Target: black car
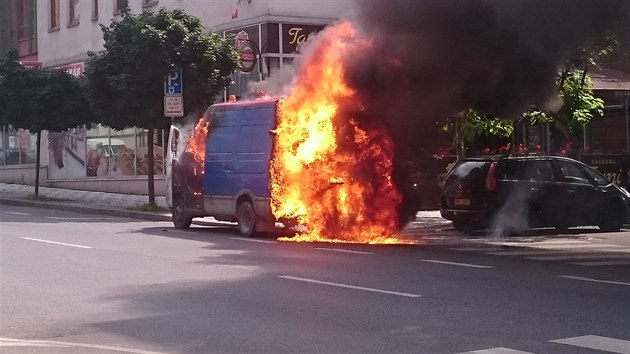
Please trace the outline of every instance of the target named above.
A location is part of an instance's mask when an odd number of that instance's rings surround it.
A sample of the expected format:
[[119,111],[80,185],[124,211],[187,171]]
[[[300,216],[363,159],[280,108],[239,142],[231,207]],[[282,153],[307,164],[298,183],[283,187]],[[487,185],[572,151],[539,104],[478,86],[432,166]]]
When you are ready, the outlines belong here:
[[617,231],[630,220],[630,194],[626,190],[611,182],[598,172],[583,163],[566,157],[542,155],[493,155],[466,158],[460,159],[447,175],[440,200],[440,211],[443,218],[451,220],[456,229],[468,231],[480,228],[489,229],[496,229],[506,232],[517,232],[536,227],[554,227],[562,231],[573,226],[595,225],[605,232]]

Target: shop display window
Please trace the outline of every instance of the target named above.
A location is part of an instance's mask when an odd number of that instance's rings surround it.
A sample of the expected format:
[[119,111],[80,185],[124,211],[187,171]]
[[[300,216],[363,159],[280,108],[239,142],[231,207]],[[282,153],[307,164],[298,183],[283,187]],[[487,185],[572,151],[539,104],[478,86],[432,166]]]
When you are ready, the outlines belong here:
[[0,166],[34,164],[36,161],[36,134],[31,134],[28,130],[20,129],[14,129],[10,127],[4,126],[0,133]]

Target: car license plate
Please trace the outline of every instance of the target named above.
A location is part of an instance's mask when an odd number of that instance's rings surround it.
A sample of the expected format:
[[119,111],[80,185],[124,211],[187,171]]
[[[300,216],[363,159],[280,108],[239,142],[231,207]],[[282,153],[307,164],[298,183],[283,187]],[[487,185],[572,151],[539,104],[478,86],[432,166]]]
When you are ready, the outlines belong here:
[[470,199],[456,198],[455,197],[454,202],[455,205],[468,206],[470,205]]

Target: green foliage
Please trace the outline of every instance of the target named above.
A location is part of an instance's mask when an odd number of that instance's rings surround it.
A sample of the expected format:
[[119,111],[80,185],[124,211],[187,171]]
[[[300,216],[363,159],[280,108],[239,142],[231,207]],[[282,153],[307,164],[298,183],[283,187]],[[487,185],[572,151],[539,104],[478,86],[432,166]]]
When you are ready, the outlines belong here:
[[24,68],[17,62],[15,52],[11,52],[5,57],[0,59],[0,118],[0,123],[36,132],[44,130],[53,131],[61,131],[88,123],[93,117],[90,111],[88,102],[79,80],[60,70],[41,69],[37,70]]
[[522,114],[522,117],[527,120],[530,124],[535,125],[549,123],[553,121],[553,118],[546,113],[534,107],[533,107],[529,109],[529,110]]
[[460,133],[464,141],[472,141],[476,136],[489,135],[495,136],[501,138],[506,138],[511,136],[514,131],[514,126],[512,121],[492,117],[483,115],[476,111],[471,109],[464,112],[460,129]]
[[117,129],[136,126],[141,127],[160,126],[165,120],[163,116],[163,82],[170,70],[180,67],[183,71],[183,89],[184,111],[189,112],[199,111],[211,103],[219,92],[231,83],[230,74],[237,68],[238,54],[230,41],[216,34],[206,33],[200,20],[180,10],[170,10],[163,8],[156,12],[147,11],[137,15],[124,11],[119,21],[112,21],[109,26],[101,26],[104,40],[104,51],[97,53],[88,53],[90,58],[87,64],[86,75],[94,107],[102,118],[102,123]]
[[594,96],[592,88],[592,82],[589,76],[584,73],[578,72],[573,72],[567,76],[562,82],[562,86],[560,89],[560,95],[564,102],[562,107],[555,117],[563,126],[572,127],[581,126],[589,123],[595,117],[599,117],[603,116],[604,104],[603,100]]

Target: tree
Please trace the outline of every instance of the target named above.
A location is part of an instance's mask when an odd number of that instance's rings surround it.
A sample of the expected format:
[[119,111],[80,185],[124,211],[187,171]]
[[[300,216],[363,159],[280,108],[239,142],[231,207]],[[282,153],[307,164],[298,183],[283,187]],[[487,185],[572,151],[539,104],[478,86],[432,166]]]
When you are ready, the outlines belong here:
[[98,53],[90,52],[85,74],[94,109],[101,118],[100,123],[118,129],[137,127],[148,129],[148,183],[149,205],[155,205],[153,158],[153,132],[155,128],[167,127],[169,122],[163,115],[163,81],[171,70],[181,67],[183,74],[183,99],[185,112],[200,112],[213,102],[218,93],[231,83],[230,75],[237,67],[239,57],[230,40],[215,34],[207,33],[199,19],[180,10],[170,10],[163,8],[156,12],[147,11],[136,15],[131,14],[126,8],[119,21],[112,21],[109,26],[101,25],[104,41],[104,50]]
[[604,112],[604,101],[594,96],[591,78],[582,71],[573,71],[567,73],[563,72],[558,76],[559,93],[563,103],[559,110],[555,112],[545,112],[537,108],[533,108],[523,114],[523,117],[527,119],[531,124],[537,124],[552,123],[557,135],[559,133],[565,142],[571,141],[578,137],[583,132],[581,128],[590,123],[594,117],[602,117]]
[[89,124],[93,116],[90,110],[89,103],[79,80],[60,70],[40,69],[26,69],[17,62],[17,52],[13,50],[0,60],[0,115],[0,123],[10,125],[14,128],[27,130],[36,133],[36,162],[35,185],[35,198],[38,196],[41,141],[41,131],[59,132],[85,124]]

